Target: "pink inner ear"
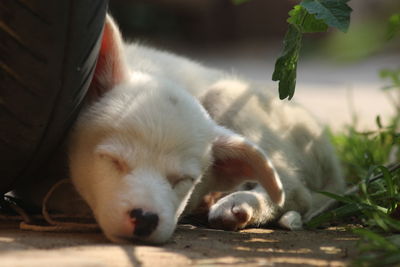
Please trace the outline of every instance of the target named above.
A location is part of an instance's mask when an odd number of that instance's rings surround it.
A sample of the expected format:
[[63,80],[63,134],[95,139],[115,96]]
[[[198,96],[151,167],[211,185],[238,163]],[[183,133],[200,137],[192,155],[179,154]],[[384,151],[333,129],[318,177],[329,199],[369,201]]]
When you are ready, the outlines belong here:
[[240,138],[222,136],[215,141],[213,148],[213,152],[215,160],[213,166],[213,171],[216,177],[221,178],[220,182],[226,186],[237,186],[246,180],[256,180],[265,188],[272,200],[279,205],[283,205],[284,201],[284,195],[279,178],[266,157],[259,148],[246,142]]
[[219,159],[215,161],[213,167],[216,174],[220,176],[225,176],[223,177],[229,176],[226,178],[250,178],[254,176],[254,172],[252,167],[244,161],[240,159],[232,158],[231,159],[227,158],[228,159]]
[[125,79],[127,75],[123,61],[122,48],[122,40],[119,31],[117,27],[110,17],[107,17],[104,27],[101,45],[92,81],[88,92],[90,100],[95,100],[101,96],[106,92]]
[[88,93],[89,96],[91,100],[94,100],[98,98],[102,95],[102,92],[106,90],[100,80],[99,77],[104,74],[104,71],[106,67],[106,56],[108,52],[110,49],[110,39],[108,27],[109,26],[105,25],[104,28],[102,39],[101,46],[97,60],[96,66]]

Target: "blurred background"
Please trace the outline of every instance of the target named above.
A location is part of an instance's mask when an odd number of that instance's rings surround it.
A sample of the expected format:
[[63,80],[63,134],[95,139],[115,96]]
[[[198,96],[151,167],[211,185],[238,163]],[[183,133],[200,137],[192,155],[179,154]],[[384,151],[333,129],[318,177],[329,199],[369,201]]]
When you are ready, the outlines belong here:
[[[208,66],[221,69],[248,78],[267,83],[277,94],[277,84],[271,81],[275,61],[280,54],[283,38],[287,28],[288,11],[299,1],[285,0],[249,0],[237,5],[231,0],[110,0],[110,11],[119,24],[126,40],[138,42],[189,57]],[[382,88],[391,81],[380,78],[381,69],[400,70],[400,37],[387,41],[387,30],[388,18],[395,13],[400,13],[400,0],[352,0],[348,3],[353,9],[350,31],[346,34],[331,29],[328,33],[306,35],[303,41],[303,46],[298,69],[298,80],[296,92],[293,100],[301,103],[316,114],[322,121],[328,123],[335,129],[340,129],[344,124],[357,123],[360,129],[375,127],[375,116],[381,115],[384,120],[396,111],[393,92],[383,92]]]

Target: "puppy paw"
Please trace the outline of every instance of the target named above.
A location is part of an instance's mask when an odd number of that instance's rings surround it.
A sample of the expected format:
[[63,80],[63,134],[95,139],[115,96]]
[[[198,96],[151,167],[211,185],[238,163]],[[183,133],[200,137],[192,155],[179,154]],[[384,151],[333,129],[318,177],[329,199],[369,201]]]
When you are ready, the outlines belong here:
[[241,192],[237,192],[221,199],[211,207],[209,214],[208,219],[209,224],[212,228],[225,230],[236,231],[245,228],[251,221],[253,216],[254,210],[250,203],[246,200],[246,196],[241,194]]
[[281,227],[286,229],[296,231],[294,230],[299,230],[303,229],[303,224],[301,216],[298,212],[294,211],[287,211],[289,212],[284,213],[280,219],[279,219],[278,223]]

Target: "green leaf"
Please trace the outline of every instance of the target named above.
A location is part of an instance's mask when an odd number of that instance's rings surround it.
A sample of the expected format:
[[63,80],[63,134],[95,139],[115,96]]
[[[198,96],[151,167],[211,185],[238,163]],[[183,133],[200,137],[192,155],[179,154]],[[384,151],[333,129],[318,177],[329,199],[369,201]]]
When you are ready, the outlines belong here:
[[[349,23],[351,10],[346,4],[349,0],[306,0],[295,6],[289,13],[290,16],[288,20],[289,27],[284,39],[284,47],[282,55],[278,58],[275,64],[275,69],[272,78],[273,81],[279,81],[279,96],[281,100],[287,98],[290,100],[294,94],[296,84],[297,70],[297,66],[301,45],[303,33],[307,33],[322,32],[327,30],[328,26],[338,27],[347,30]],[[315,6],[316,4],[321,6]]]
[[299,5],[296,5],[289,13],[290,16],[287,22],[297,27],[303,33],[308,33],[323,32],[327,31],[328,27],[328,25],[322,20],[317,19],[314,15],[308,13],[305,9],[305,8]]
[[390,81],[392,83],[388,86],[386,87],[389,89],[400,88],[400,68],[398,69],[383,69],[379,72],[380,78],[385,79]]
[[383,128],[380,115],[379,115],[377,116],[376,117],[376,123],[379,129],[382,129]]
[[350,196],[343,195],[339,195],[329,192],[322,191],[318,191],[318,193],[322,194],[336,200],[336,201],[349,204],[354,203],[359,203],[355,200]]
[[398,265],[400,262],[400,248],[398,248],[397,251],[393,251],[392,253],[388,253],[384,255],[383,259],[378,259],[376,263],[380,265],[381,266],[398,266]]
[[301,46],[302,34],[298,28],[293,25],[289,25],[289,27],[284,39],[284,50],[281,56],[277,60],[275,64],[275,69],[272,78],[273,81],[279,81],[279,95],[280,99],[284,99],[288,97],[289,100],[293,97],[295,89],[296,82],[297,68],[297,64],[300,50]]
[[387,37],[389,40],[393,38],[398,34],[400,34],[400,12],[399,14],[395,14],[390,17],[389,20],[389,24],[388,28]]
[[381,170],[380,171],[383,175],[384,181],[386,182],[388,197],[392,197],[396,194],[394,184],[392,178],[392,177],[388,169],[389,168],[387,168],[383,166],[379,166],[375,169]]
[[316,18],[322,20],[331,27],[335,27],[344,32],[348,31],[350,20],[350,15],[352,10],[347,4],[348,0],[304,0],[299,4],[303,7],[311,14],[315,14]]
[[400,234],[397,234],[389,236],[388,235],[387,239],[394,244],[400,248]]
[[357,204],[358,203],[350,203],[330,211],[323,213],[320,215],[313,218],[309,221],[306,223],[306,227],[309,228],[315,228],[325,223],[331,222],[335,220],[345,218],[351,216],[360,212],[360,211],[363,207],[362,206]]
[[392,242],[384,238],[384,237],[369,230],[365,229],[357,228],[359,229],[354,229],[353,232],[359,235],[372,242],[376,245],[390,251],[394,251],[398,250],[397,246]]

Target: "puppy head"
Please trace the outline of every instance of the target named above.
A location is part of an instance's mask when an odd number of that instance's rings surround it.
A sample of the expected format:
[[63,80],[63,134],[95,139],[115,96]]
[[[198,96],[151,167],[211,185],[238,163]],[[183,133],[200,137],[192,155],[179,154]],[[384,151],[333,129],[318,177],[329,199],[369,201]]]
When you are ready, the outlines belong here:
[[[216,125],[203,113],[200,104],[188,100],[189,105],[183,110],[164,109],[163,104],[158,102],[159,111],[143,103],[138,103],[137,109],[128,112],[123,120],[116,119],[106,126],[103,119],[100,125],[95,117],[91,122],[85,115],[80,121],[76,130],[71,156],[71,171],[73,181],[78,191],[88,203],[106,236],[114,242],[130,242],[138,239],[156,243],[164,242],[171,237],[178,220],[194,189],[204,174],[211,176],[216,184],[216,190],[228,190],[248,180],[259,180],[266,188],[272,200],[279,205],[283,202],[283,195],[279,179],[263,152],[238,135]],[[176,97],[180,102],[183,97]],[[164,98],[159,95],[156,99]],[[195,106],[196,110],[189,108]],[[154,97],[147,96],[150,100]]]
[[241,137],[215,124],[197,100],[178,85],[159,77],[153,77],[143,73],[130,71],[124,60],[122,45],[119,32],[111,18],[107,17],[100,57],[91,90],[103,97],[81,114],[71,138],[70,159],[71,178],[78,191],[90,206],[105,235],[112,241],[123,242],[139,239],[156,243],[164,242],[172,235],[178,219],[184,208],[194,188],[204,173],[210,173],[218,179],[220,185],[234,186],[250,179],[260,180],[269,190],[272,200],[280,204],[283,200],[281,186],[276,174],[262,151]]
[[190,95],[178,86],[160,78],[148,77],[144,74],[133,73],[130,81],[117,85],[100,100],[89,108],[81,115],[71,140],[70,165],[72,179],[77,189],[92,209],[96,218],[107,237],[114,241],[126,241],[138,239],[154,242],[163,242],[170,237],[191,192],[211,162],[212,143],[215,138],[213,122],[198,102]]

